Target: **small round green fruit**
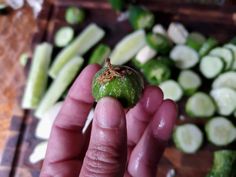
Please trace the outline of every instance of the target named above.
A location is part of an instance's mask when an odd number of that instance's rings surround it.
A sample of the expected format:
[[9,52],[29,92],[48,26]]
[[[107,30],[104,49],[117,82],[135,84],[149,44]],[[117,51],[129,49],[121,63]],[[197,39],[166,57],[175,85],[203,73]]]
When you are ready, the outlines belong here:
[[107,60],[107,66],[98,71],[94,77],[92,87],[92,93],[96,101],[100,100],[101,98],[109,96],[115,98],[120,101],[123,107],[126,108],[130,108],[134,106],[139,100],[142,94],[142,92],[144,87],[144,83],[142,77],[136,71],[131,68],[127,66],[115,66],[111,65],[109,60]]

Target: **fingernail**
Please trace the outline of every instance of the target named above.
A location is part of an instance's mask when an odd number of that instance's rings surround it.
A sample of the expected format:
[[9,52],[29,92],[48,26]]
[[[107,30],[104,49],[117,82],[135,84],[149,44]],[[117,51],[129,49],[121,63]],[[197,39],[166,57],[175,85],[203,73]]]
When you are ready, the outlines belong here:
[[152,124],[153,135],[157,138],[165,141],[169,140],[170,136],[171,138],[173,127],[174,127],[177,115],[177,110],[176,105],[173,101],[167,100],[165,100],[160,107],[158,111],[154,116]]
[[145,90],[143,94],[143,96],[140,102],[145,109],[149,114],[151,114],[155,113],[158,108],[162,102],[163,100],[163,94],[161,90],[157,87],[153,86],[148,86]]
[[123,120],[124,118],[124,111],[122,107],[118,101],[114,99],[109,97],[104,97],[106,98],[102,98],[98,103],[95,110],[95,121],[97,121],[98,125],[103,128],[115,128],[120,126],[122,118]]

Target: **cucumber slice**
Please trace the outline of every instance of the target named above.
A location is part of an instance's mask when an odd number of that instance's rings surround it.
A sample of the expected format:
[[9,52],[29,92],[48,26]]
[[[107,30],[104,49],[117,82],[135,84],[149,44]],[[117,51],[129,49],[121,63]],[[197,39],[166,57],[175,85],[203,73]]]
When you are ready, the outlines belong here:
[[189,34],[185,27],[184,28],[183,24],[175,22],[172,22],[169,26],[168,31],[167,29],[167,33],[169,37],[174,43],[179,44],[185,44],[188,36]]
[[51,59],[52,52],[52,48],[53,48],[51,44],[45,42],[40,44],[36,46],[29,74],[28,79],[25,90],[22,103],[22,107],[25,109],[36,109],[45,91],[48,77],[47,76],[48,69]]
[[73,39],[74,35],[74,31],[71,27],[67,26],[68,27],[62,27],[57,31],[55,35],[54,42],[57,47],[64,47],[69,44],[72,39]]
[[102,65],[109,56],[111,51],[110,47],[104,44],[101,44],[95,48],[90,58],[88,63],[91,64],[97,63],[98,64]]
[[202,83],[201,79],[198,74],[193,71],[189,70],[182,70],[178,78],[178,82],[183,89],[185,94],[187,95],[191,95],[196,92],[201,85]]
[[141,7],[142,6],[137,6],[131,5],[128,10],[129,14],[129,20],[131,24],[135,30],[140,29],[148,29],[152,27],[154,25],[155,17],[152,12],[151,12],[145,8]]
[[219,47],[216,48],[210,51],[210,55],[216,56],[222,58],[225,62],[226,64],[225,69],[228,70],[232,68],[232,66],[234,59],[233,53],[230,49]]
[[60,52],[56,57],[49,71],[49,75],[53,78],[55,79],[61,70],[67,62],[77,55],[82,55],[84,54],[93,46],[99,41],[102,39],[105,34],[104,30],[99,27],[95,24],[91,24],[85,28],[78,37],[74,39],[74,41]]
[[84,61],[84,59],[78,56],[77,56],[67,63],[62,69],[58,75],[58,76],[53,82],[50,86],[46,93],[37,110],[35,114],[36,117],[40,119],[44,116],[45,112],[47,112],[59,99],[63,94],[67,88],[69,86],[76,76],[82,65]]
[[181,125],[176,127],[174,131],[173,138],[175,144],[177,148],[185,153],[187,153],[191,154],[196,152],[201,146],[203,142],[203,134],[199,128],[196,125],[192,124],[184,124],[186,125]]
[[225,45],[224,46],[224,47],[232,50],[234,55],[234,62],[233,60],[232,70],[236,70],[236,45],[231,44],[227,44]]
[[165,36],[161,34],[160,34],[151,33],[147,34],[146,40],[148,45],[159,53],[162,54],[166,54],[171,50],[172,44],[170,40]]
[[226,72],[220,75],[216,78],[212,84],[212,88],[214,89],[219,88],[226,87],[236,90],[236,72],[230,71],[228,72]]
[[165,28],[160,24],[156,24],[152,29],[152,32],[156,34],[161,34],[165,36],[167,36],[167,32]]
[[78,24],[83,22],[85,17],[85,14],[83,10],[74,6],[70,7],[69,6],[66,10],[65,17],[66,22],[73,25]]
[[112,52],[110,57],[111,61],[111,64],[116,65],[121,65],[127,62],[135,56],[141,48],[142,48],[146,45],[145,38],[145,31],[143,30],[138,30],[140,31],[136,31],[124,37],[116,46]]
[[188,39],[187,37],[186,45],[196,50],[196,51],[200,51],[199,50],[206,40],[206,38],[201,34],[197,32],[193,32],[189,34]]
[[218,88],[211,91],[210,94],[213,98],[217,106],[219,115],[228,116],[233,113],[236,108],[236,92],[230,88],[222,87],[223,88]]
[[216,110],[214,103],[210,96],[209,97],[206,93],[200,92],[198,92],[189,98],[185,106],[186,106],[185,109],[187,114],[192,117],[196,117],[205,118],[213,116]]
[[225,146],[233,142],[236,138],[236,129],[232,123],[230,121],[223,117],[215,117],[209,121],[205,126],[205,128],[208,140],[215,145],[220,146]]
[[222,72],[223,72],[224,68],[225,68],[225,64],[224,60],[223,60],[220,58],[215,56],[211,56],[209,55],[204,57],[203,57],[200,62],[200,71],[203,75],[204,76],[209,79],[215,78],[218,75]]
[[171,99],[175,101],[179,101],[182,97],[183,95],[183,91],[179,84],[176,81],[172,80],[168,80],[163,82],[162,82],[159,87],[162,89],[164,95],[164,99]]
[[189,47],[184,45],[176,45],[172,50],[170,53],[170,57],[175,63],[178,68],[182,69],[186,69],[190,68],[194,66],[198,63],[199,59],[198,53],[196,51]]
[[199,54],[201,58],[202,57],[208,54],[210,51],[212,49],[218,45],[218,41],[216,39],[212,38],[208,38],[204,43],[199,50]]
[[142,48],[138,53],[135,58],[139,63],[144,64],[154,57],[155,57],[155,56],[157,53],[155,50],[148,46],[146,46]]

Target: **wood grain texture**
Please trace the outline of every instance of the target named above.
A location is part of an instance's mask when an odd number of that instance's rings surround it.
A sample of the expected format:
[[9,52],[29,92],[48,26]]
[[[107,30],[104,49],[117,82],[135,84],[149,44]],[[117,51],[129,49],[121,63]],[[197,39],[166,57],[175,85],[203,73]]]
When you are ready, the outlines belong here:
[[[117,14],[113,11],[108,3],[104,0],[82,0],[78,1],[74,0],[56,0],[55,4],[47,6],[41,15],[38,21],[39,30],[33,36],[31,51],[33,51],[36,44],[43,41],[53,42],[53,37],[56,31],[62,26],[67,25],[64,19],[64,13],[66,8],[71,5],[75,5],[85,9],[87,16],[85,22],[81,25],[73,26],[77,34],[86,26],[91,22],[95,22],[106,30],[107,34],[103,41],[112,47],[124,36],[133,30],[127,21],[121,22],[117,22]],[[145,1],[141,0],[140,3],[143,3],[155,13],[158,22],[167,27],[171,21],[180,21],[191,31],[198,31],[214,37],[223,42],[228,40],[235,35],[236,25],[234,15],[236,7],[227,5],[221,6],[212,5],[212,6],[182,4],[176,3],[170,6],[169,2],[158,3],[154,0]],[[41,140],[35,138],[34,133],[38,120],[33,117],[33,112],[27,112],[22,116],[14,116],[11,126],[9,138],[3,158],[3,164],[0,170],[0,177],[10,176],[37,177],[39,174],[42,162],[35,164],[31,164],[28,159],[34,148]],[[205,143],[200,151],[193,155],[186,155],[175,149],[171,141],[161,161],[158,172],[158,177],[165,177],[169,169],[175,168],[177,177],[204,177],[211,166],[212,160],[212,152],[217,149],[216,147]],[[180,114],[184,114],[185,120],[183,121],[178,120],[178,124],[193,122],[197,124],[202,128],[206,120],[193,119],[189,118],[185,115],[183,106],[185,101],[179,103],[180,109]],[[55,48],[54,55],[61,49]],[[235,148],[236,144],[232,144],[229,148]],[[87,54],[84,59],[88,58]]]

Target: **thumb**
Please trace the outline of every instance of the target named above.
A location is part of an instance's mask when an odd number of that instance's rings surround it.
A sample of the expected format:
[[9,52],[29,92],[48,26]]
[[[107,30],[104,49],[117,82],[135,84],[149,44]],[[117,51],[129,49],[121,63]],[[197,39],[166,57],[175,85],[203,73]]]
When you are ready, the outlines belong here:
[[84,160],[80,175],[80,177],[88,176],[105,177],[123,177],[126,166],[127,148],[127,141],[126,128],[125,115],[124,110],[118,101],[112,98],[108,97],[100,100],[96,106],[94,120],[91,135],[90,143],[86,154]]

